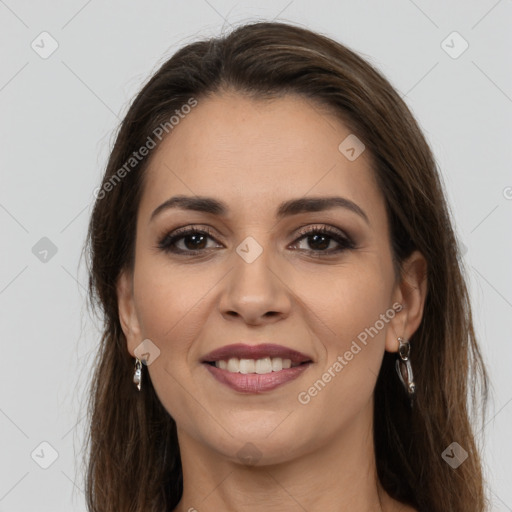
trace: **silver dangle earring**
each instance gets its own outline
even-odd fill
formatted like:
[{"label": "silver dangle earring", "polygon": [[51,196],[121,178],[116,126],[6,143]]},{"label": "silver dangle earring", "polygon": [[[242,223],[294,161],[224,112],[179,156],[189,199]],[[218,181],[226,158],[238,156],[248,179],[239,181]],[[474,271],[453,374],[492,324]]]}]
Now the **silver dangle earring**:
[{"label": "silver dangle earring", "polygon": [[413,378],[413,372],[409,358],[410,354],[410,342],[400,337],[398,339],[399,344],[398,353],[399,356],[396,361],[396,370],[401,381],[411,401],[415,392],[415,384]]},{"label": "silver dangle earring", "polygon": [[142,370],[142,363],[140,359],[136,358],[135,361],[135,370],[133,378],[133,381],[136,385],[139,391],[141,390]]}]

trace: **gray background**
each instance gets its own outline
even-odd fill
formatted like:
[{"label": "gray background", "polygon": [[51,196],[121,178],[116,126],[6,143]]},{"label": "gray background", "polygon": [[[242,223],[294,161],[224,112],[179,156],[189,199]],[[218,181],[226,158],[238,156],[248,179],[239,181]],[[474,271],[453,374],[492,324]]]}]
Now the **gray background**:
[{"label": "gray background", "polygon": [[[291,0],[255,2],[227,0],[155,1],[47,1],[0,0],[0,139],[3,145],[0,154],[0,218],[3,242],[0,269],[0,304],[2,349],[0,399],[0,511],[85,511],[79,462],[85,420],[84,386],[89,382],[92,359],[98,340],[98,324],[89,317],[85,304],[86,272],[79,258],[91,208],[116,127],[141,84],[177,48],[197,38],[216,35],[241,22],[258,19],[275,19],[296,22],[324,33],[351,47],[383,72],[403,96],[420,123],[439,161],[460,242],[463,246],[478,335],[492,377],[493,397],[486,427],[478,433],[484,452],[489,489],[494,511],[512,511],[510,428],[512,424],[511,354],[512,280],[511,263],[512,175],[511,171],[512,77],[510,64],[512,36],[512,4],[511,0],[459,2],[397,0],[348,2]],[[51,38],[39,35],[46,30],[59,46],[47,59],[39,55],[51,49]],[[470,46],[460,55],[464,42],[449,34],[456,30]]]}]

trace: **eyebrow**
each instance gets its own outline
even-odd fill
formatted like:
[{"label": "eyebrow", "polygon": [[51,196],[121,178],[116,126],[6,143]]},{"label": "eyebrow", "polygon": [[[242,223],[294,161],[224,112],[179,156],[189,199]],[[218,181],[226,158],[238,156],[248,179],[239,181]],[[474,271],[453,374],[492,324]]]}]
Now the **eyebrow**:
[{"label": "eyebrow", "polygon": [[[343,208],[353,212],[365,220],[367,224],[370,224],[368,217],[364,211],[355,203],[349,199],[338,196],[332,196],[328,197],[305,197],[296,199],[288,200],[280,204],[276,214],[276,219],[281,219],[290,216],[308,212],[317,212],[335,208]],[[225,217],[229,214],[229,209],[225,203],[213,198],[201,196],[191,196],[179,195],[170,198],[156,208],[151,215],[150,220],[151,221],[162,212],[166,210],[175,208],[196,211]]]}]

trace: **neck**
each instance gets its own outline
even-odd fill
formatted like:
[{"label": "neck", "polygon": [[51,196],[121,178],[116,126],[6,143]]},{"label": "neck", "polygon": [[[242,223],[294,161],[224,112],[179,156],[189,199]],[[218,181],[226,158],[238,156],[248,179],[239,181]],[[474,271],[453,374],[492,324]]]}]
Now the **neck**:
[{"label": "neck", "polygon": [[376,512],[392,510],[390,497],[384,492],[377,478],[373,442],[372,422],[373,410],[370,403],[357,418],[333,439],[326,440],[323,445],[305,452],[299,457],[278,463],[246,466],[220,455],[178,429],[183,472],[184,489],[182,499],[174,512],[215,511],[236,512],[242,510],[249,512],[288,512],[300,510],[330,512]]}]

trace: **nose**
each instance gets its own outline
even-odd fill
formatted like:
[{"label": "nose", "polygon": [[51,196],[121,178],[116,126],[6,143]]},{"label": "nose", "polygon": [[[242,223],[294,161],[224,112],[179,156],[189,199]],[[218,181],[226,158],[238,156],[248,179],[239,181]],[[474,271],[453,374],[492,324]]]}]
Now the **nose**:
[{"label": "nose", "polygon": [[276,268],[271,268],[270,260],[266,256],[266,251],[264,251],[256,260],[249,263],[237,255],[234,256],[234,267],[226,277],[225,286],[219,301],[219,309],[224,318],[229,321],[240,320],[249,325],[257,325],[276,322],[289,316],[292,303],[290,289]]}]

